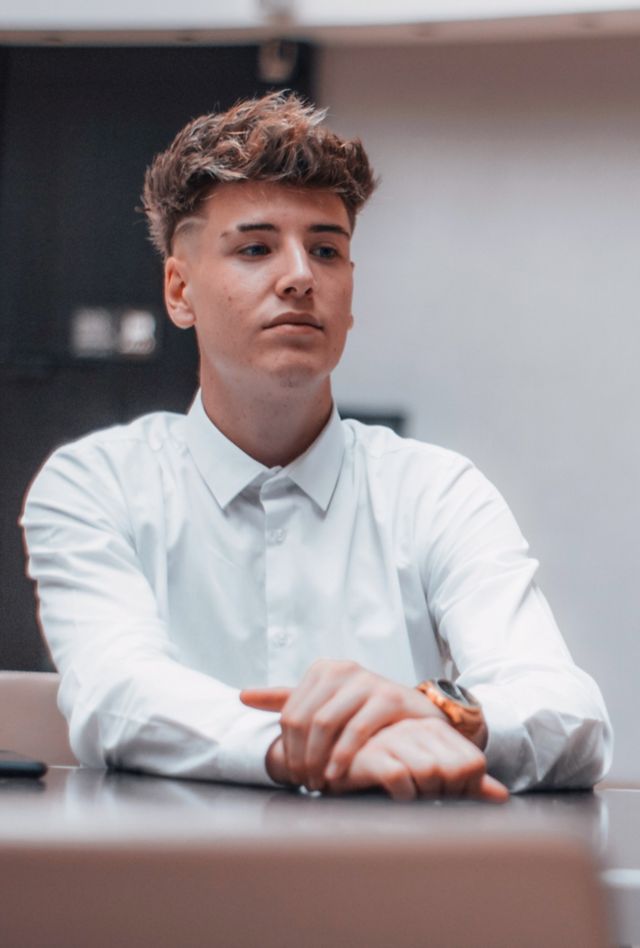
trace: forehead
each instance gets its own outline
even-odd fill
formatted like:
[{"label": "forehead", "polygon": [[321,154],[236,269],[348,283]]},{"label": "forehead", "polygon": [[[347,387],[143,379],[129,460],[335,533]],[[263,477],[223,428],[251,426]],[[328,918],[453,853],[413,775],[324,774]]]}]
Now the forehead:
[{"label": "forehead", "polygon": [[299,223],[303,227],[323,223],[339,225],[350,231],[349,219],[343,200],[333,192],[322,189],[298,187],[270,182],[255,182],[222,183],[215,186],[202,204],[198,214],[214,226],[232,227],[240,223],[257,222],[279,225]]}]

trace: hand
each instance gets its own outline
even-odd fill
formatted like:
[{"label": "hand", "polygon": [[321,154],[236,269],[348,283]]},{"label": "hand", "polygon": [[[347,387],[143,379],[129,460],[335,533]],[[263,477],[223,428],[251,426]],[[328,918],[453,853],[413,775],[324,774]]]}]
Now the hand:
[{"label": "hand", "polygon": [[383,788],[393,799],[410,800],[419,797],[468,797],[503,803],[509,796],[507,788],[486,773],[486,761],[483,753],[447,723],[435,717],[422,719],[406,719],[382,729],[376,734],[356,753],[346,774],[337,780],[329,781],[325,789],[331,793],[344,793],[375,787]]},{"label": "hand", "polygon": [[385,727],[408,718],[434,718],[447,721],[442,712],[417,690],[391,681],[366,670],[354,662],[326,660],[319,660],[312,665],[296,688],[267,688],[245,689],[239,695],[244,704],[263,710],[281,711],[282,744],[286,769],[290,782],[306,785],[310,789],[321,789],[327,782],[336,781],[347,772],[356,754],[372,736]]}]

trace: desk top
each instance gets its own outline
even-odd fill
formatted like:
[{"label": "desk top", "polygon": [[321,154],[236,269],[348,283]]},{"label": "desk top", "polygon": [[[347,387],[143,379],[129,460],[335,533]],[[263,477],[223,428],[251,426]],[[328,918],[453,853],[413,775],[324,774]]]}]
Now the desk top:
[{"label": "desk top", "polygon": [[365,794],[334,798],[285,790],[180,780],[80,768],[53,767],[43,780],[0,779],[0,845],[48,841],[53,844],[78,843],[169,843],[174,840],[210,843],[225,840],[256,842],[276,839],[295,841],[362,839],[422,845],[433,837],[488,837],[564,832],[585,839],[607,869],[640,869],[640,791],[608,788],[589,792],[545,793],[514,795],[504,805],[465,800],[422,800],[405,803],[393,802],[381,795]]},{"label": "desk top", "polygon": [[227,785],[77,768],[53,767],[43,780],[0,779],[0,855],[46,848],[56,852],[101,850],[146,852],[179,850],[262,854],[300,851],[311,847],[315,853],[343,847],[375,855],[376,851],[423,859],[430,842],[445,841],[458,849],[511,838],[518,843],[571,836],[587,843],[601,867],[602,878],[613,901],[617,939],[624,944],[640,943],[640,790],[604,788],[591,792],[544,793],[516,795],[503,805],[459,800],[392,802],[382,795],[362,794],[337,799],[287,790]]}]

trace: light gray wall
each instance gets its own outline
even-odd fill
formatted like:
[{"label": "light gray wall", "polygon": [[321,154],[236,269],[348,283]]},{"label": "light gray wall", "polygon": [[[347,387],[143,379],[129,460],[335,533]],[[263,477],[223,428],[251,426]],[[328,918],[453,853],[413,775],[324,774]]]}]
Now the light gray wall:
[{"label": "light gray wall", "polygon": [[411,435],[448,446],[470,456],[504,493],[541,563],[540,580],[577,662],[598,678],[616,727],[617,746],[612,778],[640,780],[638,705],[640,547],[640,374],[637,369],[640,346],[640,39],[623,38],[595,41],[380,49],[333,48],[321,54],[320,101],[330,106],[330,125],[362,137],[383,180],[356,232],[356,326],[334,384],[339,403],[371,408],[392,407],[408,411]]}]

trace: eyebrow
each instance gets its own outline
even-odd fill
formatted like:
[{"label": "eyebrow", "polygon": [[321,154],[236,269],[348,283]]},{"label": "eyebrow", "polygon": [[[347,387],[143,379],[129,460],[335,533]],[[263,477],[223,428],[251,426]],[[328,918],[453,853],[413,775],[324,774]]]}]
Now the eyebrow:
[{"label": "eyebrow", "polygon": [[[273,224],[266,222],[250,222],[237,224],[235,229],[242,233],[261,231],[277,232],[280,229]],[[350,239],[351,235],[346,229],[339,225],[335,224],[319,224],[312,224],[308,229],[311,233],[334,233]],[[225,236],[229,233],[225,232],[220,236]]]},{"label": "eyebrow", "polygon": [[322,232],[335,233],[350,238],[351,236],[350,232],[341,226],[333,224],[315,224],[308,229],[313,233],[324,233]]}]

